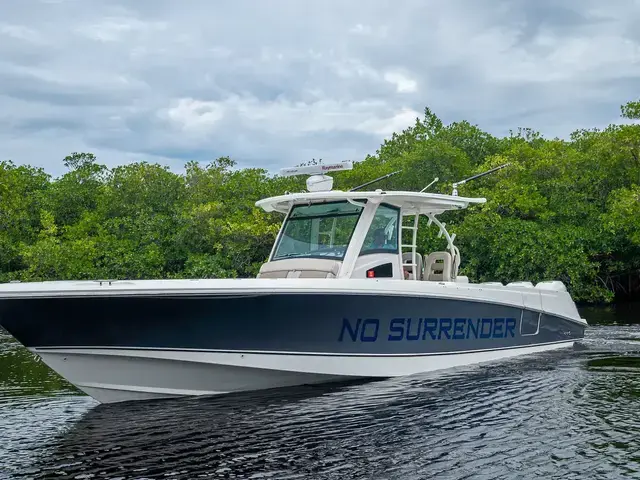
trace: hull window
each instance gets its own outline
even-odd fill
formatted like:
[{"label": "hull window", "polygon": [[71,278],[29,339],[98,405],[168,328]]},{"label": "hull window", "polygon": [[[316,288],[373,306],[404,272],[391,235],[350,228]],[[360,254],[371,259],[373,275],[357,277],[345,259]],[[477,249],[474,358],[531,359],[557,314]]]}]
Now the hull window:
[{"label": "hull window", "polygon": [[523,310],[522,312],[520,326],[520,332],[521,336],[531,336],[539,334],[540,325],[540,321],[542,314],[541,312],[530,311],[528,310]]}]

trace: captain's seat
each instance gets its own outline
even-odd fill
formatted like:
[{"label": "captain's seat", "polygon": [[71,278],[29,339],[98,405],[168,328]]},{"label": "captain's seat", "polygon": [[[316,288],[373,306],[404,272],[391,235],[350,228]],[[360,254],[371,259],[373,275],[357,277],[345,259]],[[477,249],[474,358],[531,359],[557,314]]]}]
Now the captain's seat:
[{"label": "captain's seat", "polygon": [[[402,256],[403,265],[403,269],[409,273],[408,279],[413,279],[412,275],[414,266],[410,264],[412,264],[412,252],[405,252]],[[422,279],[423,258],[420,253],[416,252],[417,274],[415,278],[417,281]]]},{"label": "captain's seat", "polygon": [[452,259],[450,253],[445,251],[433,252],[429,254],[425,262],[423,281],[443,281],[450,282],[451,280]]}]

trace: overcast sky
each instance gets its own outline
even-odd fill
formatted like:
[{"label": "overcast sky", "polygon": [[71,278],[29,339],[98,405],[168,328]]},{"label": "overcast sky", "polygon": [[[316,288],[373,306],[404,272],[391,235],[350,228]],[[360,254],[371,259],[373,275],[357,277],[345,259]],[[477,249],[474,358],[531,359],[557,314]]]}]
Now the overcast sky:
[{"label": "overcast sky", "polygon": [[191,0],[3,0],[0,9],[0,158],[44,167],[51,175],[63,174],[62,157],[74,151],[91,151],[109,166],[137,160],[160,162],[179,172],[186,160],[208,161],[224,154],[235,158],[241,166],[261,166],[272,170],[316,158],[328,160],[358,159],[375,151],[385,137],[413,123],[427,105],[446,122],[465,119],[499,136],[524,125],[550,136],[566,137],[577,128],[601,127],[619,120],[619,105],[640,97],[640,0],[398,0],[392,1],[370,0],[237,0],[229,1]]}]

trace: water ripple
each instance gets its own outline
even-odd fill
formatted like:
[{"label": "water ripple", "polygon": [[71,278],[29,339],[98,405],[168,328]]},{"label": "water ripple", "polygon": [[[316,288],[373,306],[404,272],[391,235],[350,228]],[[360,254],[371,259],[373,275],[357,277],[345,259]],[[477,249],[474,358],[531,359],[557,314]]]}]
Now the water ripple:
[{"label": "water ripple", "polygon": [[4,335],[0,339],[0,429],[3,433],[0,457],[6,473],[16,478],[140,479],[144,478],[377,479],[422,479],[619,478],[640,478],[640,327],[593,327],[580,348],[452,371],[379,381],[308,387],[208,398],[195,398],[101,406],[77,392]]}]

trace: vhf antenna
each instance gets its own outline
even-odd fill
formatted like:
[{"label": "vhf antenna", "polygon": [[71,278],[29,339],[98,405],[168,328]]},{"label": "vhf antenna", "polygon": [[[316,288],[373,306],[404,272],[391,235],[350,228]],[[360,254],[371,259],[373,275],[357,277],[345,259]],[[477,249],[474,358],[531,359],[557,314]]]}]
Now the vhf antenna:
[{"label": "vhf antenna", "polygon": [[433,181],[421,190],[420,189],[420,193],[422,193],[428,189],[428,188],[439,180],[439,177],[435,177]]},{"label": "vhf antenna", "polygon": [[499,170],[506,167],[512,163],[508,163],[494,168],[482,173],[473,176],[458,182],[452,184],[453,189],[452,196],[458,196],[458,192],[457,187],[465,184],[470,181],[484,176]]},{"label": "vhf antenna", "polygon": [[373,180],[353,188],[350,190],[351,192],[356,191],[367,186],[382,180],[390,177],[396,174],[401,172],[401,170],[396,171],[377,178]]}]

